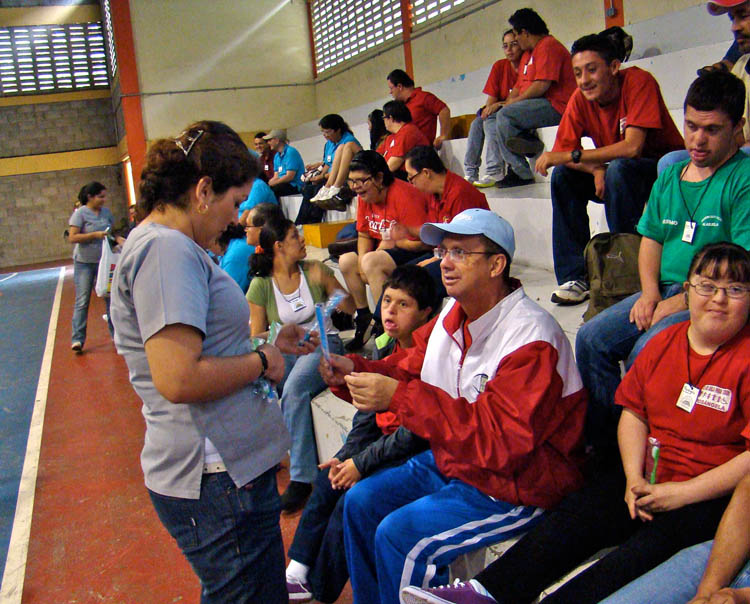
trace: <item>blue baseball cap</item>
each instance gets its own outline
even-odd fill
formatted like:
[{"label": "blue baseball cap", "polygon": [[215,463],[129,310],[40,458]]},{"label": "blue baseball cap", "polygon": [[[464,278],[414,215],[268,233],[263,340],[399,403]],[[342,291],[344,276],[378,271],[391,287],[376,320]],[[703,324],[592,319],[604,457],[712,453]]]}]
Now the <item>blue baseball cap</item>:
[{"label": "blue baseball cap", "polygon": [[436,246],[440,244],[445,236],[452,234],[459,235],[483,235],[504,249],[509,255],[512,261],[515,249],[515,240],[513,228],[508,221],[491,211],[478,208],[472,208],[461,212],[448,223],[425,223],[420,230],[420,239],[428,245]]}]

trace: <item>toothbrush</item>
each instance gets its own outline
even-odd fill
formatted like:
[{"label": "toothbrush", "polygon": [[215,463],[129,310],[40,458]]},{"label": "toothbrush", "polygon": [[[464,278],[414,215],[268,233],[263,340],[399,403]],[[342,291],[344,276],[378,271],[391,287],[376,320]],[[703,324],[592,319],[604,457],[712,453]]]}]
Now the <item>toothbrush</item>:
[{"label": "toothbrush", "polygon": [[[318,319],[318,327],[321,337],[321,343],[325,338],[325,320],[329,318],[332,313],[335,309],[348,294],[342,290],[335,290],[325,304],[321,303],[316,303],[316,317],[318,307],[322,307],[322,321]],[[303,342],[307,342],[310,340],[312,328],[304,336]]]}]

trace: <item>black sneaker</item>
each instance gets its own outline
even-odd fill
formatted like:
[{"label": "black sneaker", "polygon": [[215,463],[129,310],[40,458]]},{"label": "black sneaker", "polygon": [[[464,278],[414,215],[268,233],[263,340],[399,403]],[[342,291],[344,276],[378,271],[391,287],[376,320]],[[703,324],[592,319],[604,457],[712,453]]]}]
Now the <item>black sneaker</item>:
[{"label": "black sneaker", "polygon": [[497,188],[508,188],[527,185],[534,184],[535,181],[533,177],[529,179],[525,179],[521,178],[513,171],[509,169],[507,174],[502,180],[497,182],[496,185]]},{"label": "black sneaker", "polygon": [[530,157],[534,157],[539,154],[544,150],[544,144],[538,137],[531,135],[520,135],[516,137],[509,137],[506,142],[506,145],[511,152]]},{"label": "black sneaker", "polygon": [[281,496],[281,503],[282,511],[289,513],[296,512],[304,507],[312,491],[312,484],[295,481],[291,481],[285,491]]},{"label": "black sneaker", "polygon": [[353,339],[345,345],[345,350],[348,352],[353,352],[361,349],[370,337],[370,326],[372,322],[372,315],[369,309],[358,309],[355,319],[355,334]]},{"label": "black sneaker", "polygon": [[346,313],[338,310],[334,310],[331,315],[331,321],[334,327],[340,331],[344,331],[349,330],[354,328],[354,321],[352,315]]}]

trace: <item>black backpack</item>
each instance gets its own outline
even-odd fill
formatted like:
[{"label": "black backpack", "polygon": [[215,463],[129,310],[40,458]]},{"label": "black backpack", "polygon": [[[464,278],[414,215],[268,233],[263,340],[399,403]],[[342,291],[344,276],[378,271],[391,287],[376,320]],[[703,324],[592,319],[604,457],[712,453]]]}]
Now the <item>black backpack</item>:
[{"label": "black backpack", "polygon": [[589,306],[582,318],[587,321],[600,312],[641,289],[638,267],[638,254],[641,236],[636,234],[624,233],[601,233],[591,238],[584,251],[584,257],[587,270],[590,292]]}]

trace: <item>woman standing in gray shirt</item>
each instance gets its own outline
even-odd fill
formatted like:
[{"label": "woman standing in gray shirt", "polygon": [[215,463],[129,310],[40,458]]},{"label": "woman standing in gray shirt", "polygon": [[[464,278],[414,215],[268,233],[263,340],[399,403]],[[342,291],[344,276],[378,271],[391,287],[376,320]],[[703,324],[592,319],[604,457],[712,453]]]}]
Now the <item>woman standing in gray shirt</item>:
[{"label": "woman standing in gray shirt", "polygon": [[[74,266],[75,302],[72,323],[71,349],[78,354],[82,352],[86,336],[88,308],[92,290],[96,279],[102,248],[102,240],[107,236],[107,229],[112,227],[114,220],[112,212],[104,206],[107,198],[107,188],[99,182],[93,181],[82,187],[78,195],[80,206],[73,213],[69,221],[69,242],[75,245],[73,253]],[[107,308],[107,315],[109,318],[109,297],[104,297]]]},{"label": "woman standing in gray shirt", "polygon": [[284,352],[311,353],[319,338],[303,344],[304,330],[292,325],[281,330],[274,346],[266,343],[254,350],[250,339],[248,306],[239,285],[204,252],[237,217],[237,208],[246,199],[258,168],[238,134],[220,122],[200,121],[175,138],[158,140],[149,150],[140,183],[140,203],[147,216],[128,236],[113,278],[111,307],[116,345],[128,365],[131,383],[143,402],[146,433],[141,458],[146,486],[160,520],[176,541],[201,581],[201,603],[286,603],[283,547],[279,525],[280,506],[275,469],[291,443],[270,385],[284,377]]}]

